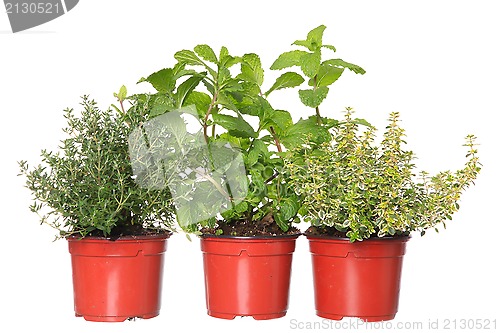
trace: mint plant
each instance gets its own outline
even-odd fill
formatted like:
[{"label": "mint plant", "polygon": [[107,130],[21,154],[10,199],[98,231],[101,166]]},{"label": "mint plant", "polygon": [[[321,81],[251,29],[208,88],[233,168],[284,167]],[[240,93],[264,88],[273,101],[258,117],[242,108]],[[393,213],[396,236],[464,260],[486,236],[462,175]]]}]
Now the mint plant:
[{"label": "mint plant", "polygon": [[[318,107],[328,95],[329,90],[329,86],[338,80],[346,68],[357,74],[365,74],[365,70],[359,66],[337,58],[325,60],[322,60],[322,53],[326,48],[336,53],[336,49],[333,45],[323,44],[323,36],[326,26],[321,25],[309,32],[305,40],[296,40],[292,45],[300,46],[308,50],[294,50],[282,53],[270,67],[274,70],[279,70],[296,66],[300,67],[302,74],[308,78],[308,85],[312,88],[308,89],[299,90],[299,96],[304,105],[315,108],[318,122],[322,122]],[[288,72],[296,75],[293,76],[304,77],[294,72]]]},{"label": "mint plant", "polygon": [[[183,108],[193,107],[198,116],[203,132],[203,138],[210,150],[216,149],[228,144],[243,154],[248,192],[244,198],[232,197],[232,193],[224,193],[236,203],[216,217],[212,217],[203,221],[195,221],[191,224],[181,226],[185,231],[198,233],[201,229],[216,233],[240,233],[230,230],[231,226],[246,225],[249,229],[254,227],[259,230],[250,230],[243,235],[253,235],[257,232],[275,234],[289,231],[293,221],[297,221],[297,214],[299,206],[298,198],[285,182],[282,173],[283,161],[280,155],[283,149],[280,139],[293,123],[290,112],[273,108],[267,98],[274,91],[299,85],[303,82],[302,78],[292,74],[280,76],[266,92],[263,88],[264,72],[259,56],[253,52],[240,56],[232,56],[226,47],[222,47],[217,55],[209,45],[199,44],[192,50],[181,50],[175,54],[176,63],[174,67],[163,69],[140,80],[139,82],[148,82],[156,89],[155,93],[134,96],[134,106],[149,111],[149,119]],[[186,211],[178,210],[176,214],[190,214]],[[223,191],[226,184],[220,184]],[[220,192],[220,188],[212,189]]]},{"label": "mint plant", "polygon": [[[130,162],[127,139],[131,129],[144,120],[144,114],[134,112],[140,109],[132,108],[126,113],[118,113],[111,109],[103,110],[99,109],[94,101],[85,96],[81,104],[83,108],[80,116],[74,109],[66,109],[63,114],[67,121],[67,127],[63,130],[67,137],[61,141],[60,151],[41,150],[42,162],[31,169],[26,161],[19,161],[21,173],[26,179],[26,187],[32,192],[34,201],[30,208],[41,217],[41,224],[46,224],[58,230],[58,237],[66,237],[71,235],[116,237],[122,235],[142,234],[147,229],[154,233],[170,230],[174,230],[174,218],[171,196],[168,190],[152,190],[141,188],[135,183]],[[123,87],[117,96],[121,104],[125,99],[126,91]]]},{"label": "mint plant", "polygon": [[425,172],[420,172],[420,179],[416,178],[414,159],[414,153],[403,148],[404,140],[404,130],[399,126],[399,113],[391,113],[387,129],[379,146],[375,146],[375,128],[369,127],[361,133],[358,125],[352,117],[353,111],[348,107],[344,120],[333,134],[332,142],[325,142],[318,145],[309,141],[289,152],[286,159],[285,168],[290,174],[289,182],[303,202],[300,214],[320,233],[344,235],[353,242],[374,237],[406,235],[413,231],[418,231],[423,235],[428,228],[437,228],[439,224],[445,224],[459,208],[458,202],[463,191],[473,183],[481,168],[475,146],[476,138],[472,135],[466,136],[467,160],[463,168],[455,172],[445,171],[431,177]]}]

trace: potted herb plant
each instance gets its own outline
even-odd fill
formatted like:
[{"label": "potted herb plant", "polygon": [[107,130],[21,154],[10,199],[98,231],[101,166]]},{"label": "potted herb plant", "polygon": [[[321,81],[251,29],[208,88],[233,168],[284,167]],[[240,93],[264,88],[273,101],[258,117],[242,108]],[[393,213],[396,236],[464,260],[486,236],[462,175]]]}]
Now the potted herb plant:
[{"label": "potted herb plant", "polygon": [[[146,118],[139,108],[133,107],[126,113],[119,109],[100,110],[93,100],[83,96],[81,115],[71,109],[64,110],[67,126],[64,130],[66,137],[61,142],[60,151],[42,150],[42,163],[31,169],[26,161],[20,161],[21,175],[26,176],[26,186],[32,192],[34,200],[31,210],[40,215],[42,224],[48,225],[59,231],[58,238],[68,239],[72,262],[75,314],[91,321],[123,321],[129,318],[150,318],[158,315],[160,308],[163,265],[167,239],[173,229],[173,208],[170,193],[166,190],[153,190],[141,188],[134,182],[128,146],[128,134]],[[122,106],[127,92],[123,87],[117,95]]]},{"label": "potted herb plant", "polygon": [[[177,221],[184,231],[200,236],[204,262],[208,314],[215,317],[230,319],[240,316],[252,316],[256,319],[269,319],[284,316],[287,309],[292,257],[296,239],[301,232],[291,225],[296,218],[299,205],[297,197],[285,184],[279,171],[284,164],[279,154],[282,149],[278,136],[293,123],[289,112],[273,109],[266,97],[273,91],[298,85],[304,80],[293,74],[282,75],[266,93],[262,89],[264,74],[259,56],[253,53],[237,57],[231,56],[226,47],[222,47],[218,55],[207,45],[201,44],[190,50],[181,50],[175,54],[176,66],[156,72],[139,81],[151,84],[157,91],[152,94],[139,94],[134,97],[150,112],[151,120],[144,124],[145,131],[138,133],[131,141],[132,160],[142,161],[134,166],[138,181],[145,187],[154,188],[169,187],[173,195],[177,216]],[[187,119],[195,117],[199,130],[190,133]]]},{"label": "potted herb plant", "polygon": [[318,144],[308,141],[289,154],[285,168],[290,174],[289,182],[303,201],[302,215],[311,225],[305,234],[309,240],[313,266],[316,306],[318,316],[336,320],[346,317],[358,317],[367,321],[393,320],[397,311],[402,263],[406,244],[412,231],[420,232],[423,236],[426,230],[443,225],[459,207],[458,202],[462,193],[477,177],[480,167],[475,146],[475,137],[470,135],[466,137],[467,159],[464,168],[455,172],[445,171],[431,177],[425,172],[420,172],[420,178],[416,178],[413,152],[404,149],[404,130],[399,126],[399,113],[392,113],[381,143],[377,146],[375,142],[375,128],[369,127],[361,133],[358,125],[352,118],[353,111],[348,107],[344,119],[333,133],[331,142]]}]

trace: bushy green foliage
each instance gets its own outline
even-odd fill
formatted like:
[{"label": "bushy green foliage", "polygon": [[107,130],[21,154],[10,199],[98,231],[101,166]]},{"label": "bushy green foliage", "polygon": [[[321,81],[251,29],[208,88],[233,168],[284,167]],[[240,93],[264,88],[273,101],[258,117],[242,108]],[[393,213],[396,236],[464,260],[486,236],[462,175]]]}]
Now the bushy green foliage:
[{"label": "bushy green foliage", "polygon": [[[336,49],[332,46],[322,44],[322,37],[326,26],[319,26],[308,33],[307,39],[293,44],[307,47],[309,51],[295,51],[282,54],[270,68],[277,70],[299,65],[304,74],[289,71],[284,73],[268,88],[264,90],[265,72],[257,53],[248,53],[241,56],[234,56],[223,46],[217,54],[210,46],[203,44],[195,46],[193,50],[182,50],[175,53],[176,64],[172,67],[163,69],[143,78],[138,82],[148,82],[156,89],[155,93],[134,96],[152,118],[183,107],[194,106],[199,117],[205,140],[209,146],[228,143],[243,154],[247,174],[249,191],[246,197],[231,209],[222,213],[223,224],[238,221],[257,222],[267,217],[276,222],[283,231],[287,231],[293,222],[298,220],[297,214],[300,204],[298,197],[290,188],[285,178],[282,155],[284,151],[301,144],[305,135],[313,136],[317,142],[329,141],[331,137],[327,129],[338,124],[334,120],[319,117],[318,107],[326,96],[329,86],[339,78],[345,67],[357,73],[365,73],[362,68],[339,59],[321,60],[321,49]],[[317,115],[294,123],[289,112],[272,106],[268,98],[273,92],[281,89],[298,87],[307,80],[311,88],[298,91],[303,103],[316,109]],[[204,227],[213,227],[219,222],[215,217],[183,228],[187,231],[195,232]]]},{"label": "bushy green foliage", "polygon": [[[116,227],[125,230],[130,226],[137,225],[145,228],[166,229],[173,230],[173,210],[169,191],[158,191],[139,188],[134,181],[128,151],[128,133],[145,118],[145,114],[133,113],[140,110],[132,107],[127,114],[119,113],[111,109],[100,110],[94,101],[83,96],[81,116],[72,109],[66,109],[64,115],[67,121],[67,127],[63,130],[67,137],[61,141],[60,150],[55,152],[45,150],[41,151],[42,163],[31,169],[26,161],[20,161],[21,175],[26,176],[26,186],[32,192],[34,201],[31,210],[39,214],[42,222],[59,230],[61,237],[77,234],[85,236],[92,232],[109,236]],[[127,92],[122,88],[119,100],[121,104]]]},{"label": "bushy green foliage", "polygon": [[413,231],[419,231],[423,235],[428,228],[437,228],[438,224],[444,224],[459,207],[458,202],[464,189],[471,185],[480,171],[480,165],[475,147],[475,137],[471,135],[466,136],[467,160],[464,168],[455,172],[445,171],[431,177],[425,172],[421,172],[419,178],[415,175],[414,153],[404,149],[404,130],[399,126],[399,113],[391,113],[388,125],[379,146],[374,145],[375,129],[369,126],[362,134],[352,116],[352,110],[348,108],[345,114],[345,119],[334,132],[332,141],[319,144],[308,142],[290,152],[286,160],[285,168],[290,174],[289,182],[304,203],[301,212],[304,218],[314,226],[328,226],[346,233],[351,241],[359,241],[375,236],[379,237],[399,235],[407,235]]}]

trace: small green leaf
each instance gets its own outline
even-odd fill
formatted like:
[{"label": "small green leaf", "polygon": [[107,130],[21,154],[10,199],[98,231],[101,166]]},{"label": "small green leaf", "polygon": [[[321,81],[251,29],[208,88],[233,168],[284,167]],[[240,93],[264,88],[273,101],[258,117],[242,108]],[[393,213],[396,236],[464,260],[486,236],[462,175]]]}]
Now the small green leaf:
[{"label": "small green leaf", "polygon": [[170,68],[165,68],[150,75],[146,78],[142,78],[138,83],[143,82],[149,82],[157,91],[161,93],[165,93],[170,92],[175,89],[175,84],[176,80],[174,76],[173,70]]},{"label": "small green leaf", "polygon": [[296,73],[292,72],[287,72],[278,77],[277,79],[273,85],[265,94],[266,96],[270,94],[272,92],[276,90],[280,90],[281,89],[294,87],[298,86],[304,82],[304,78],[300,75]]},{"label": "small green leaf", "polygon": [[211,62],[215,64],[218,62],[217,57],[212,48],[209,46],[205,44],[201,44],[196,46],[195,45],[194,51],[204,60]]},{"label": "small green leaf", "polygon": [[309,80],[308,84],[311,86],[321,87],[325,87],[330,85],[336,81],[342,74],[345,68],[340,68],[329,65],[322,64],[318,72],[316,79],[312,78]]},{"label": "small green leaf", "polygon": [[314,52],[319,50],[322,46],[322,40],[324,31],[326,27],[327,26],[321,25],[316,28],[312,29],[308,34],[306,40],[298,40],[293,43],[293,45],[297,45],[307,47],[310,51]]},{"label": "small green leaf", "polygon": [[323,62],[323,65],[329,65],[342,68],[346,68],[352,71],[357,74],[365,74],[366,72],[364,69],[357,65],[343,61],[342,59],[330,59],[332,60],[327,60]]},{"label": "small green leaf", "polygon": [[302,70],[305,75],[311,78],[312,78],[317,75],[320,68],[321,62],[321,52],[317,51],[313,53],[308,53],[301,58],[300,65]]},{"label": "small green leaf", "polygon": [[298,200],[294,197],[287,197],[289,198],[284,198],[281,200],[279,209],[282,217],[283,217],[283,219],[287,221],[294,217],[298,212],[300,206]]},{"label": "small green leaf", "polygon": [[328,87],[320,87],[317,89],[299,90],[299,97],[303,104],[309,107],[314,108],[318,107],[326,97],[328,93],[329,89]]},{"label": "small green leaf", "polygon": [[276,223],[280,228],[282,230],[286,232],[289,228],[289,224],[287,220],[285,220],[279,210],[274,214],[274,219]]},{"label": "small green leaf", "polygon": [[334,51],[335,52],[336,52],[336,48],[332,45],[322,45],[323,48],[326,48]]},{"label": "small green leaf", "polygon": [[235,136],[245,138],[255,137],[256,135],[255,131],[247,121],[240,115],[236,117],[220,114],[213,114],[213,119],[215,123],[219,125],[228,130],[228,133]]},{"label": "small green leaf", "polygon": [[152,96],[151,103],[152,106],[149,110],[149,116],[151,117],[155,117],[162,114],[172,109],[174,109],[174,105],[172,101],[167,95],[161,94],[157,94]]},{"label": "small green leaf", "polygon": [[248,209],[248,203],[244,201],[241,202],[235,206],[235,208],[236,212],[241,213],[243,213],[247,211]]},{"label": "small green leaf", "polygon": [[201,59],[192,51],[188,50],[182,50],[175,53],[174,58],[178,61],[185,64],[190,65],[195,65],[193,66],[199,65],[203,66],[205,65]]},{"label": "small green leaf", "polygon": [[205,76],[203,75],[194,75],[188,79],[181,84],[178,87],[174,97],[175,97],[176,103],[176,108],[181,108],[184,104],[184,102],[189,94],[197,87],[200,82]]},{"label": "small green leaf", "polygon": [[230,55],[228,49],[224,46],[222,46],[220,52],[219,59],[219,63],[221,67],[229,68],[234,65],[240,62],[242,58],[238,57],[234,57]]},{"label": "small green leaf", "polygon": [[200,92],[194,91],[192,91],[187,97],[184,102],[184,105],[195,105],[197,110],[198,115],[202,117],[206,115],[208,109],[211,102],[211,98],[208,94]]},{"label": "small green leaf", "polygon": [[308,52],[299,50],[296,50],[283,53],[275,60],[275,61],[270,68],[270,69],[274,70],[278,70],[291,67],[294,66],[300,66],[301,64],[301,60],[303,56],[309,54]]},{"label": "small green leaf", "polygon": [[262,85],[264,78],[264,72],[262,68],[260,59],[257,54],[252,53],[250,54],[246,54],[242,57],[241,66],[241,73],[237,76],[242,80],[253,83],[260,87]]},{"label": "small green leaf", "polygon": [[264,113],[264,118],[263,116],[260,122],[260,127],[263,129],[268,129],[272,126],[278,134],[280,134],[294,124],[291,116],[288,111],[280,110],[267,109]]},{"label": "small green leaf", "polygon": [[331,140],[331,136],[327,128],[323,126],[317,124],[316,116],[313,116],[307,119],[301,119],[287,129],[281,139],[281,143],[288,149],[292,149],[299,146],[303,144],[306,139],[310,140],[312,142],[319,143],[326,142]]},{"label": "small green leaf", "polygon": [[114,97],[115,97],[121,102],[122,102],[126,99],[127,95],[127,89],[123,84],[120,88],[118,93],[114,93]]}]

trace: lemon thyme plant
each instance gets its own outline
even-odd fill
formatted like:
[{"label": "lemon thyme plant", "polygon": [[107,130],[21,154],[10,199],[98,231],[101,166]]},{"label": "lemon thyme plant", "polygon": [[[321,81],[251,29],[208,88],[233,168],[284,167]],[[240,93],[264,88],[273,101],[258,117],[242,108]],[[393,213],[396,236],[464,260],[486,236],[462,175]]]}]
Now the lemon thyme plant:
[{"label": "lemon thyme plant", "polygon": [[[26,161],[19,162],[21,174],[26,177],[26,187],[32,192],[34,201],[30,208],[34,212],[40,215],[41,223],[49,225],[60,232],[59,237],[66,237],[72,235],[117,237],[123,235],[143,234],[147,232],[157,233],[174,229],[174,217],[171,197],[168,190],[150,190],[138,187],[134,180],[129,155],[127,138],[132,129],[145,119],[143,114],[133,113],[139,109],[131,108],[127,114],[112,109],[100,110],[94,101],[84,96],[81,104],[83,109],[80,115],[72,108],[64,110],[64,116],[67,121],[67,127],[63,129],[66,136],[62,141],[58,151],[41,150],[42,163],[30,169]],[[126,96],[126,91],[123,87],[117,96],[121,105]]]},{"label": "lemon thyme plant", "polygon": [[399,126],[399,113],[390,113],[389,122],[380,145],[375,145],[375,128],[369,127],[362,133],[357,123],[352,119],[353,111],[349,107],[345,113],[345,119],[334,132],[332,141],[319,144],[308,142],[290,152],[286,160],[285,168],[290,174],[289,182],[304,203],[301,212],[305,220],[310,222],[315,232],[347,237],[353,242],[374,237],[380,237],[406,235],[413,231],[418,231],[423,235],[428,228],[437,228],[439,224],[445,224],[459,208],[458,202],[463,191],[473,183],[481,168],[475,146],[476,138],[472,135],[466,136],[467,160],[463,168],[455,172],[445,171],[431,177],[428,173],[422,172],[416,177],[413,152],[404,149],[404,129]]}]

